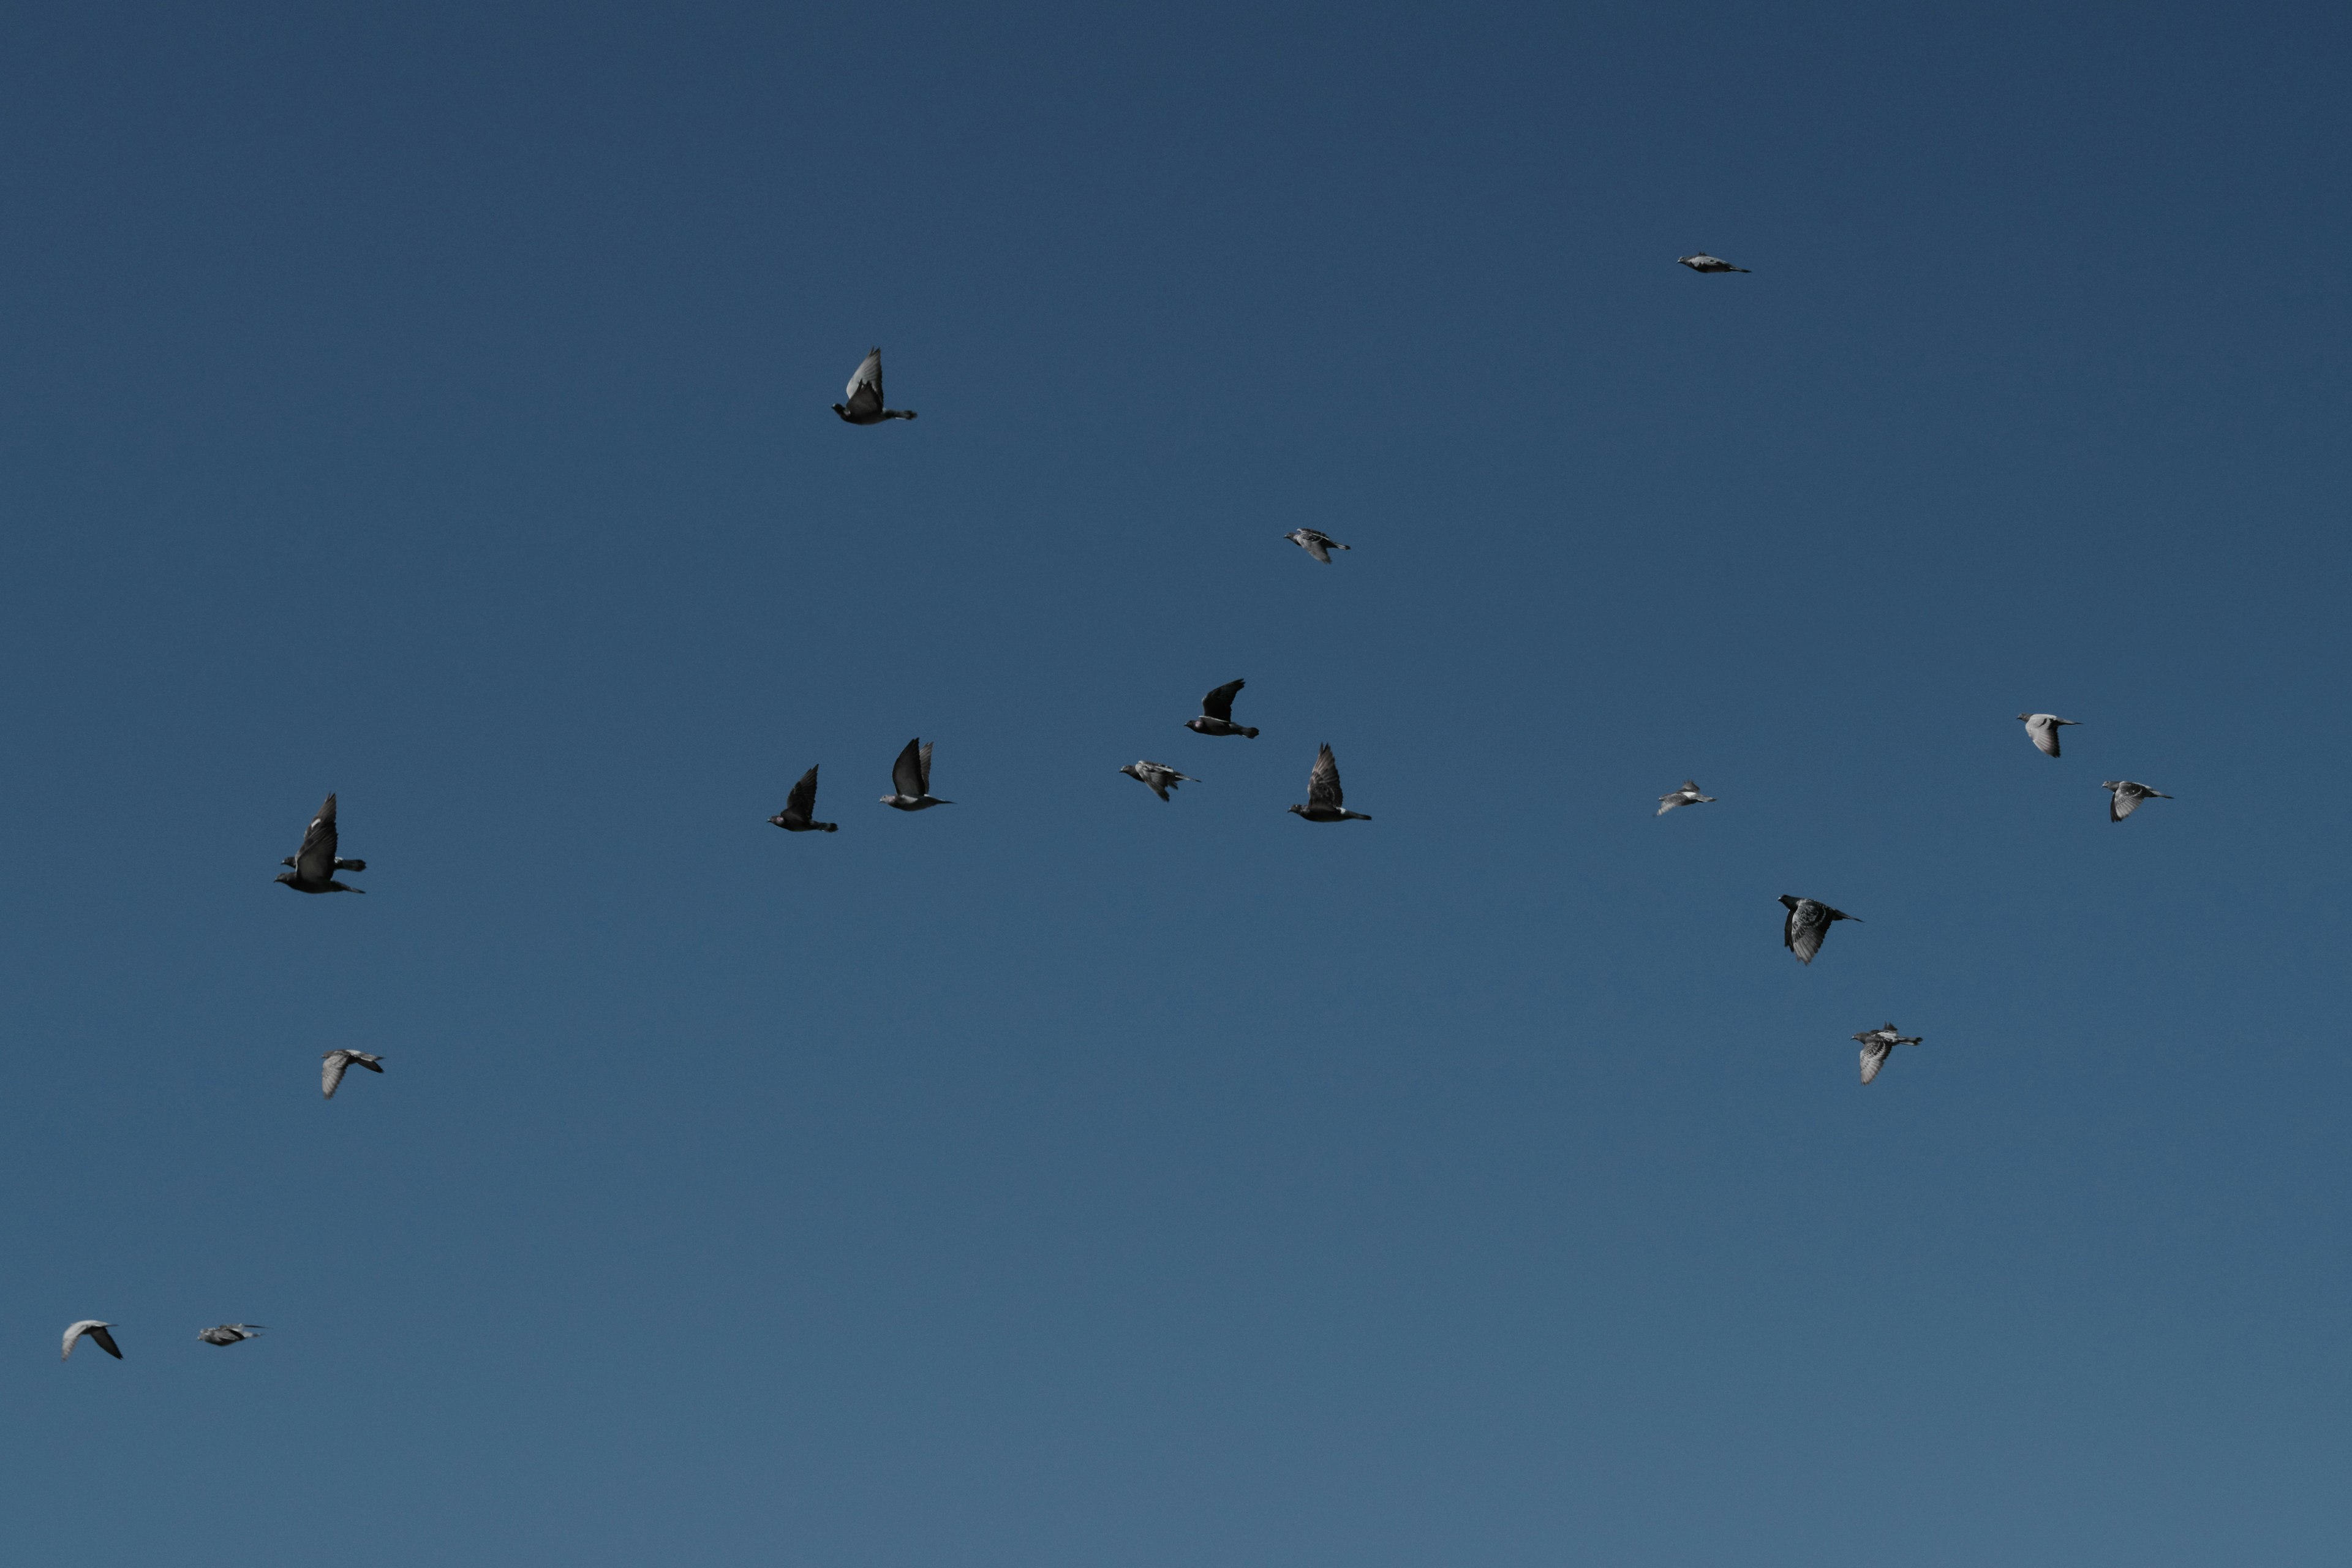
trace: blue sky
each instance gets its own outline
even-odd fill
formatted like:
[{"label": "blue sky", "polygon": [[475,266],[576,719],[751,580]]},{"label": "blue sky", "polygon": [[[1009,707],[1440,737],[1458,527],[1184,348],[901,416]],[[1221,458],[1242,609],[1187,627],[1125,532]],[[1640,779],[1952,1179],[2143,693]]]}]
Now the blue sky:
[{"label": "blue sky", "polygon": [[[59,1564],[1859,1564],[2332,1563],[2346,1533],[2345,827],[2325,788],[2345,773],[2343,15],[2322,7],[1235,8],[318,7],[85,7],[19,17],[0,75],[0,517],[6,867],[0,1511],[24,1560]],[[330,788],[369,896],[302,900],[269,882]],[[872,342],[916,424],[850,429],[826,410]],[[1369,825],[1311,827],[1285,814],[1327,740]],[[1780,947],[1782,891],[1851,910],[1811,970]],[[952,807],[905,817],[875,804],[916,733]],[[784,837],[762,821],[813,762],[838,835]],[[1238,675],[1254,742],[1184,733],[1201,691]],[[1850,1033],[1890,1018],[1927,1039],[1861,1090]],[[116,1321],[128,1360],[52,1352],[78,1317]],[[1143,755],[1201,776],[1166,806],[1114,770]],[[386,1058],[322,1105],[316,1059],[339,1044]],[[2175,795],[2112,826],[2098,781],[2121,775]],[[2052,763],[2011,718],[2030,708],[2083,721]],[[1279,537],[1305,523],[1356,547],[1324,568]],[[1654,796],[1690,775],[1721,802],[1654,820]],[[274,1331],[225,1352],[192,1338],[223,1319]],[[1698,278],[1672,258],[1704,247],[1755,271]]]}]

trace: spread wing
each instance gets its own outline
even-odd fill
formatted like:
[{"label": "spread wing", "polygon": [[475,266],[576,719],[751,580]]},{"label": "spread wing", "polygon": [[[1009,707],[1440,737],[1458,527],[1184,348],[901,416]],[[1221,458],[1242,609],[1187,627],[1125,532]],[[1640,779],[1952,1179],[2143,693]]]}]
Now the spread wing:
[{"label": "spread wing", "polygon": [[2135,812],[2141,803],[2142,795],[2136,787],[2111,785],[2110,822],[2118,822]]},{"label": "spread wing", "polygon": [[910,740],[893,764],[892,774],[894,788],[898,795],[908,799],[918,798],[925,793],[925,780],[929,749],[921,745],[919,738]]},{"label": "spread wing", "polygon": [[68,1359],[78,1339],[85,1333],[106,1352],[117,1359],[121,1359],[121,1353],[108,1331],[110,1325],[101,1321],[87,1320],[74,1322],[65,1331],[61,1349],[61,1360]]},{"label": "spread wing", "polygon": [[1329,563],[1330,558],[1328,551],[1329,542],[1327,537],[1312,531],[1306,531],[1304,536],[1300,542],[1314,559],[1322,563]]},{"label": "spread wing", "polygon": [[1318,758],[1311,772],[1308,791],[1308,805],[1339,808],[1343,803],[1342,788],[1335,756],[1326,742],[1320,747]]},{"label": "spread wing", "polygon": [[818,773],[818,767],[813,765],[792,788],[783,815],[812,819],[814,812]]},{"label": "spread wing", "polygon": [[929,783],[934,742],[925,742],[920,748],[919,761],[921,784],[921,794],[928,795],[929,792]]},{"label": "spread wing", "polygon": [[848,383],[845,392],[845,406],[852,415],[879,414],[884,406],[880,350],[877,347],[863,360]]},{"label": "spread wing", "polygon": [[1809,964],[1818,953],[1829,924],[1824,913],[1815,905],[1801,902],[1789,912],[1784,930],[1784,942],[1802,963]]},{"label": "spread wing", "polygon": [[338,1050],[326,1054],[322,1059],[321,1087],[323,1098],[331,1100],[350,1063],[349,1053]]},{"label": "spread wing", "polygon": [[1870,1084],[1878,1074],[1891,1052],[1891,1046],[1884,1040],[1874,1037],[1864,1045],[1860,1057],[1860,1082],[1864,1085]]},{"label": "spread wing", "polygon": [[2037,718],[2028,722],[2027,729],[2033,744],[2044,754],[2055,758],[2061,755],[2059,727],[2046,720]]},{"label": "spread wing", "polygon": [[331,792],[308,828],[295,861],[298,876],[308,881],[321,882],[333,879],[339,840],[336,823],[337,797]]},{"label": "spread wing", "polygon": [[110,1333],[108,1324],[95,1324],[88,1330],[89,1336],[99,1347],[115,1359],[122,1359],[122,1353]]},{"label": "spread wing", "polygon": [[1230,722],[1234,697],[1246,682],[1243,679],[1235,679],[1212,689],[1202,699],[1202,714],[1213,719]]}]

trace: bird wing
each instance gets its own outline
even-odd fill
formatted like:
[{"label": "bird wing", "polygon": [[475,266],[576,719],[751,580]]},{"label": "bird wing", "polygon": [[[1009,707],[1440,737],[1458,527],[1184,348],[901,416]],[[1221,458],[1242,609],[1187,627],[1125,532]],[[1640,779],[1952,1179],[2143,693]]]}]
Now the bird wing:
[{"label": "bird wing", "polygon": [[89,1336],[100,1348],[116,1359],[122,1359],[122,1354],[109,1331],[110,1325],[99,1323],[90,1326],[88,1331]]},{"label": "bird wing", "polygon": [[818,768],[813,765],[791,789],[784,815],[813,819],[816,794]]},{"label": "bird wing", "polygon": [[320,882],[331,879],[338,848],[337,796],[331,792],[308,827],[296,858],[296,868],[299,876],[307,881]]},{"label": "bird wing", "polygon": [[929,795],[932,757],[934,742],[925,742],[920,749],[919,759],[921,782],[921,795]]},{"label": "bird wing", "polygon": [[1213,689],[1202,698],[1202,706],[1203,714],[1210,718],[1230,722],[1234,697],[1245,683],[1245,679],[1235,679]]},{"label": "bird wing", "polygon": [[1874,1079],[1891,1052],[1891,1047],[1883,1041],[1874,1038],[1864,1046],[1860,1058],[1860,1077],[1862,1084],[1867,1085]]},{"label": "bird wing", "polygon": [[321,1087],[323,1098],[331,1100],[350,1063],[349,1053],[338,1050],[325,1054],[322,1059]]},{"label": "bird wing", "polygon": [[893,787],[898,795],[910,799],[919,798],[924,792],[924,765],[927,759],[927,748],[922,747],[919,738],[910,739],[892,766]]},{"label": "bird wing", "polygon": [[1339,808],[1343,803],[1342,788],[1335,756],[1327,742],[1320,747],[1318,758],[1311,772],[1308,791],[1308,804]]},{"label": "bird wing", "polygon": [[2116,787],[2112,790],[2110,805],[2111,822],[2117,822],[2133,814],[2141,803],[2142,796],[2136,787]]},{"label": "bird wing", "polygon": [[1313,531],[1303,531],[1304,536],[1300,542],[1308,553],[1319,563],[1328,563],[1330,559],[1328,552],[1330,542],[1324,536]]},{"label": "bird wing", "polygon": [[2061,752],[2059,734],[2056,726],[2044,718],[2038,716],[2027,721],[2026,729],[2032,742],[2043,754],[2055,758],[2059,756]]},{"label": "bird wing", "polygon": [[64,1332],[61,1348],[61,1360],[68,1359],[77,1340],[85,1332],[101,1329],[107,1326],[100,1321],[88,1320],[73,1322]]},{"label": "bird wing", "polygon": [[381,1058],[374,1054],[357,1051],[351,1051],[347,1053],[352,1064],[380,1074],[384,1072],[380,1064]]},{"label": "bird wing", "polygon": [[1806,907],[1801,904],[1790,912],[1784,931],[1784,942],[1802,963],[1809,964],[1818,953],[1829,924],[1825,917],[1809,921],[1801,919],[1799,911]]},{"label": "bird wing", "polygon": [[884,407],[880,351],[877,347],[869,352],[851,377],[845,391],[845,405],[852,415],[879,413]]}]

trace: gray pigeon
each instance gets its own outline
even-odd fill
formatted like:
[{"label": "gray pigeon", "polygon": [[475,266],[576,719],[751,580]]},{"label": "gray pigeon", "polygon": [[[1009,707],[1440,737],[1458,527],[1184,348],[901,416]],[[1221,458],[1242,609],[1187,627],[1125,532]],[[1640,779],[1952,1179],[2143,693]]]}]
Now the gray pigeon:
[{"label": "gray pigeon", "polygon": [[1210,690],[1202,700],[1202,714],[1185,722],[1185,727],[1205,736],[1218,737],[1237,735],[1246,738],[1255,738],[1260,732],[1257,728],[1236,724],[1231,720],[1234,699],[1245,684],[1244,679],[1235,679]]},{"label": "gray pigeon", "polygon": [[952,802],[932,797],[929,792],[933,744],[920,743],[919,738],[909,740],[893,765],[894,794],[880,797],[881,803],[904,811],[913,812]]},{"label": "gray pigeon", "polygon": [[1697,272],[1706,273],[1748,273],[1750,269],[1736,266],[1722,258],[1704,253],[1676,258],[1679,263]]},{"label": "gray pigeon", "polygon": [[1677,790],[1659,797],[1660,804],[1655,816],[1662,816],[1673,809],[1685,805],[1714,802],[1717,797],[1707,796],[1700,793],[1695,781],[1686,780]]},{"label": "gray pigeon", "polygon": [[337,796],[331,793],[307,828],[299,854],[282,858],[281,864],[294,868],[280,874],[274,880],[301,892],[314,894],[341,891],[365,892],[333,879],[336,871],[362,872],[367,868],[364,860],[338,858]]},{"label": "gray pigeon", "polygon": [[1369,816],[1344,809],[1342,790],[1335,756],[1328,743],[1323,743],[1311,773],[1307,803],[1291,805],[1287,809],[1311,822],[1328,823],[1348,820],[1372,820]]},{"label": "gray pigeon", "polygon": [[1893,1023],[1889,1022],[1879,1028],[1863,1031],[1851,1037],[1863,1047],[1860,1056],[1860,1082],[1865,1086],[1874,1081],[1895,1046],[1922,1044],[1921,1037],[1901,1036]]},{"label": "gray pigeon", "polygon": [[824,831],[828,833],[837,831],[838,824],[814,821],[814,815],[819,768],[813,765],[792,788],[785,808],[766,820],[788,832]]},{"label": "gray pigeon", "polygon": [[2021,713],[2017,717],[2023,724],[2032,744],[2045,755],[2054,758],[2061,756],[2060,726],[2076,725],[2079,721],[2066,720],[2051,713]]},{"label": "gray pigeon", "polygon": [[1802,963],[1809,966],[1820,949],[1832,924],[1838,921],[1857,920],[1843,911],[1811,900],[1790,895],[1780,895],[1779,900],[1788,910],[1784,925],[1784,944]]},{"label": "gray pigeon", "polygon": [[2111,790],[2110,822],[2119,822],[2133,814],[2144,800],[2149,798],[2174,798],[2135,781],[2104,781],[2102,787]]},{"label": "gray pigeon", "polygon": [[323,1098],[332,1100],[348,1067],[356,1066],[379,1074],[384,1070],[379,1064],[382,1058],[379,1055],[346,1048],[339,1048],[324,1054],[322,1060],[321,1086]]},{"label": "gray pigeon", "polygon": [[257,1337],[266,1326],[242,1323],[225,1323],[200,1331],[196,1336],[203,1342],[217,1346],[226,1346]]},{"label": "gray pigeon", "polygon": [[1329,552],[1333,550],[1346,551],[1351,548],[1314,529],[1300,526],[1284,536],[1306,551],[1317,561],[1323,563],[1330,563]]},{"label": "gray pigeon", "polygon": [[96,1320],[83,1320],[70,1324],[64,1333],[61,1352],[61,1361],[69,1358],[78,1340],[85,1334],[104,1352],[115,1359],[122,1359],[122,1353],[109,1331],[114,1324]]},{"label": "gray pigeon", "polygon": [[1200,782],[1166,765],[1146,760],[1139,760],[1134,763],[1122,766],[1118,771],[1142,783],[1153,791],[1163,802],[1171,799],[1170,792],[1177,788],[1180,782]]},{"label": "gray pigeon", "polygon": [[835,404],[832,408],[844,421],[856,425],[874,426],[890,419],[912,420],[918,416],[914,411],[888,409],[884,405],[880,353],[878,346],[870,351],[852,376],[845,392],[846,404]]}]

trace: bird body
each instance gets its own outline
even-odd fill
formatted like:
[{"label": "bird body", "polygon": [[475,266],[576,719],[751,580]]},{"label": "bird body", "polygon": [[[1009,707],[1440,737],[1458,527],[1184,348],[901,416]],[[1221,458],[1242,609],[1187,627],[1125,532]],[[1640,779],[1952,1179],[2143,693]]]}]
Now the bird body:
[{"label": "bird body", "polygon": [[918,415],[912,410],[892,410],[884,406],[880,350],[876,346],[860,363],[847,384],[845,404],[832,405],[833,410],[845,422],[855,425],[877,425],[889,419],[913,420]]},{"label": "bird body", "polygon": [[280,863],[293,868],[278,876],[275,880],[303,893],[362,892],[366,891],[334,879],[337,871],[364,871],[365,860],[338,858],[337,795],[331,792],[308,827],[298,855],[284,858]]},{"label": "bird body", "polygon": [[2104,781],[2102,787],[2111,791],[2110,823],[2118,822],[2133,814],[2144,800],[2150,798],[2174,798],[2135,781]]},{"label": "bird body", "polygon": [[322,1060],[321,1087],[323,1098],[332,1100],[348,1067],[357,1066],[381,1075],[384,1070],[380,1065],[381,1055],[345,1048],[338,1048],[324,1054]]},{"label": "bird body", "polygon": [[822,831],[830,833],[837,831],[838,824],[814,821],[814,815],[819,768],[814,764],[792,788],[785,808],[766,820],[787,832]]},{"label": "bird body", "polygon": [[1695,271],[1704,273],[1747,273],[1752,269],[1736,266],[1722,258],[1703,253],[1677,258],[1678,262]]},{"label": "bird body", "polygon": [[929,784],[933,747],[931,743],[922,743],[918,737],[909,741],[893,765],[894,794],[880,797],[880,803],[903,811],[915,812],[933,806],[954,803],[931,796]]},{"label": "bird body", "polygon": [[1717,797],[1707,796],[1700,793],[1694,780],[1686,780],[1678,789],[1658,797],[1660,803],[1655,816],[1662,816],[1681,805],[1714,802]]},{"label": "bird body", "polygon": [[61,1362],[69,1357],[79,1339],[86,1335],[105,1352],[116,1359],[122,1359],[122,1353],[109,1331],[114,1324],[103,1321],[85,1320],[71,1323],[64,1332],[61,1350]]},{"label": "bird body", "polygon": [[1369,816],[1345,809],[1340,781],[1334,753],[1327,742],[1322,745],[1311,772],[1307,803],[1291,805],[1287,809],[1310,822],[1329,823],[1349,820],[1372,820]]},{"label": "bird body", "polygon": [[2021,713],[2018,717],[2022,723],[2032,744],[2045,755],[2055,759],[2061,755],[2060,726],[2076,725],[2078,721],[2066,720],[2051,713]]},{"label": "bird body", "polygon": [[1150,789],[1163,801],[1171,800],[1170,792],[1177,788],[1180,782],[1200,782],[1164,764],[1139,759],[1134,763],[1122,766],[1118,771],[1138,780]]},{"label": "bird body", "polygon": [[201,1342],[216,1346],[226,1346],[258,1337],[265,1326],[241,1323],[224,1323],[199,1331],[196,1336]]},{"label": "bird body", "polygon": [[1202,714],[1186,721],[1184,727],[1205,736],[1219,737],[1238,735],[1246,738],[1255,738],[1260,732],[1257,728],[1237,724],[1231,719],[1234,697],[1244,686],[1245,680],[1237,679],[1210,690],[1202,700]]},{"label": "bird body", "polygon": [[1300,526],[1284,536],[1306,551],[1318,563],[1328,564],[1330,561],[1329,552],[1333,550],[1346,551],[1351,548],[1314,529]]},{"label": "bird body", "polygon": [[1889,1022],[1878,1028],[1857,1033],[1851,1037],[1862,1045],[1860,1058],[1860,1082],[1866,1087],[1874,1080],[1896,1046],[1923,1044],[1921,1037],[1901,1036],[1893,1023]]},{"label": "bird body", "polygon": [[1788,911],[1784,923],[1784,945],[1802,963],[1809,966],[1819,951],[1833,921],[1857,919],[1840,910],[1809,899],[1784,894],[1778,897]]}]

